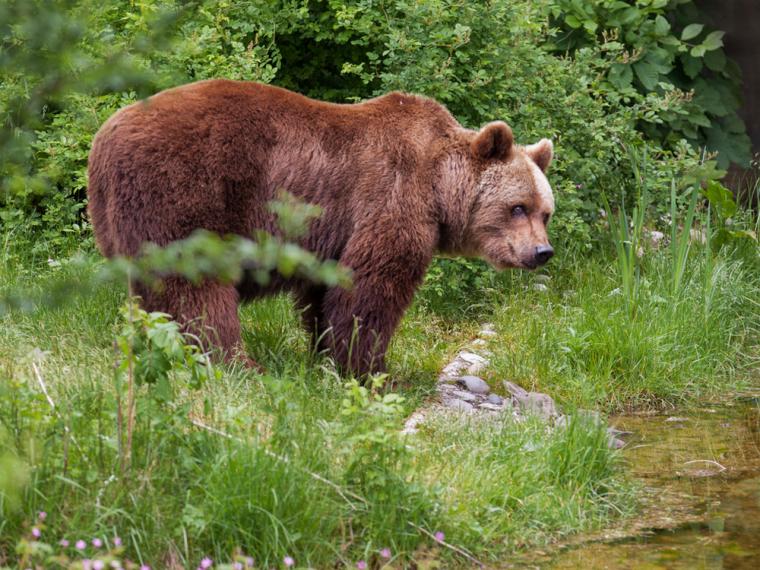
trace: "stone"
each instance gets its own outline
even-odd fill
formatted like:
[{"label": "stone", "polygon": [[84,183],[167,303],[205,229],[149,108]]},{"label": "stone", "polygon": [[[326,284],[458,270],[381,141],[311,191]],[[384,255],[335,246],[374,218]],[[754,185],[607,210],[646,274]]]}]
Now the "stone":
[{"label": "stone", "polygon": [[490,394],[487,398],[487,402],[493,404],[493,405],[502,406],[504,403],[504,399],[500,396],[496,394]]},{"label": "stone", "polygon": [[541,283],[545,284],[549,282],[551,278],[549,275],[543,274],[539,274],[535,275],[534,280],[537,283]]},{"label": "stone", "polygon": [[472,393],[484,395],[490,393],[490,387],[486,382],[477,376],[465,375],[457,379],[457,383],[464,387]]},{"label": "stone", "polygon": [[479,335],[485,337],[492,337],[498,335],[494,329],[494,325],[491,323],[484,323],[479,331]]},{"label": "stone", "polygon": [[449,396],[468,402],[474,402],[478,400],[478,396],[468,391],[454,389],[449,391]]},{"label": "stone", "polygon": [[506,390],[519,401],[527,396],[528,392],[521,387],[513,383],[508,381],[504,381],[503,384]]},{"label": "stone", "polygon": [[499,405],[497,405],[487,402],[486,402],[479,405],[477,409],[481,409],[495,412],[499,412],[503,411],[504,407]]},{"label": "stone", "polygon": [[517,399],[521,407],[527,412],[538,416],[546,420],[550,420],[560,416],[555,403],[551,397],[545,394],[536,392],[530,392],[523,400]]},{"label": "stone", "polygon": [[672,423],[682,423],[688,421],[689,418],[684,417],[680,417],[672,416],[664,420],[665,422]]},{"label": "stone", "polygon": [[470,412],[474,411],[474,406],[467,402],[457,399],[449,399],[451,400],[444,401],[444,405],[449,408],[455,410],[463,412]]},{"label": "stone", "polygon": [[544,292],[548,291],[548,286],[542,283],[536,283],[532,286],[534,290],[540,292]]}]

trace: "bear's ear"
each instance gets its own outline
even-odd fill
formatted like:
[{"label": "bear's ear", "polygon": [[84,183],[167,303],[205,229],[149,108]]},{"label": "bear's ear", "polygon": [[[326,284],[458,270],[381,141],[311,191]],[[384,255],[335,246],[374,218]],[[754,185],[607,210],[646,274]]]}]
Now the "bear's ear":
[{"label": "bear's ear", "polygon": [[471,148],[474,154],[481,159],[490,160],[504,160],[509,154],[513,144],[513,135],[510,127],[505,123],[501,121],[495,121],[486,125],[480,130],[471,143]]},{"label": "bear's ear", "polygon": [[528,155],[544,173],[551,163],[553,156],[553,144],[551,140],[547,139],[542,139],[537,143],[525,147],[525,151]]}]

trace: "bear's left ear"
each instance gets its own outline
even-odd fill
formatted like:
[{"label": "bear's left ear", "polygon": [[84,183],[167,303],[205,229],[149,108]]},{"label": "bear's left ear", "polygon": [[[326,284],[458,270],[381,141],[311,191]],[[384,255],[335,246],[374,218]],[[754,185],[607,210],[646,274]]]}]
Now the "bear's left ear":
[{"label": "bear's left ear", "polygon": [[553,144],[551,140],[547,139],[542,139],[537,143],[525,147],[525,151],[528,155],[544,173],[551,163],[553,156]]},{"label": "bear's left ear", "polygon": [[501,121],[495,121],[486,125],[480,130],[471,143],[471,148],[474,154],[481,159],[490,160],[504,160],[509,154],[513,144],[513,135],[510,127],[505,123]]}]

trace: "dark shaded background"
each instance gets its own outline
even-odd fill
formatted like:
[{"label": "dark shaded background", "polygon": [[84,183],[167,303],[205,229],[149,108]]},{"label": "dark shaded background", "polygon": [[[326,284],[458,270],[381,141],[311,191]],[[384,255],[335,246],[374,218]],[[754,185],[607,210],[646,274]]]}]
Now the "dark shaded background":
[{"label": "dark shaded background", "polygon": [[741,66],[743,74],[743,96],[744,102],[741,113],[752,141],[754,153],[760,152],[760,0],[700,0],[698,4],[716,27],[727,32],[724,41],[727,54]]}]

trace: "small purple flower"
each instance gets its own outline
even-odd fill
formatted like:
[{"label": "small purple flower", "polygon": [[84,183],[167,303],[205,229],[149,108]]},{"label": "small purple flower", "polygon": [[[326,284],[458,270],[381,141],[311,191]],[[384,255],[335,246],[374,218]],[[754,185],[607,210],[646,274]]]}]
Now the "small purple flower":
[{"label": "small purple flower", "polygon": [[367,568],[367,563],[363,560],[361,560],[357,562],[356,566],[357,570],[366,570]]},{"label": "small purple flower", "polygon": [[384,559],[390,559],[392,555],[390,548],[385,547],[387,548],[383,548],[380,552],[380,556]]},{"label": "small purple flower", "polygon": [[103,544],[102,540],[98,538],[94,538],[92,541],[92,545],[96,548],[100,548]]},{"label": "small purple flower", "polygon": [[204,557],[201,562],[199,567],[205,570],[211,567],[213,563],[212,559],[208,558],[209,557]]},{"label": "small purple flower", "polygon": [[248,567],[253,567],[254,565],[254,561],[253,557],[246,557],[245,560],[245,566]]},{"label": "small purple flower", "polygon": [[84,550],[86,548],[87,544],[85,541],[80,539],[75,544],[76,549],[80,550]]},{"label": "small purple flower", "polygon": [[140,566],[140,570],[151,570],[150,566],[145,564],[144,564]]},{"label": "small purple flower", "polygon": [[294,566],[295,562],[293,558],[289,556],[285,556],[283,560],[284,563],[286,567],[290,567]]},{"label": "small purple flower", "polygon": [[100,560],[95,560],[92,565],[92,569],[95,570],[103,570],[105,566],[104,562]]},{"label": "small purple flower", "polygon": [[236,570],[243,570],[244,566],[243,567],[243,563],[239,562],[235,562],[233,565],[233,569]]},{"label": "small purple flower", "polygon": [[440,543],[441,543],[444,541],[445,537],[444,533],[440,531],[437,531],[434,535],[435,540]]},{"label": "small purple flower", "polygon": [[40,538],[41,534],[41,530],[37,527],[33,527],[31,531],[32,536],[37,539]]},{"label": "small purple flower", "polygon": [[89,559],[83,559],[82,562],[82,566],[83,570],[92,570],[92,561]]},{"label": "small purple flower", "polygon": [[38,514],[38,518],[40,521],[44,521],[47,517],[47,513],[44,511],[40,511]]},{"label": "small purple flower", "polygon": [[113,538],[113,543],[115,547],[120,547],[122,544],[122,539],[119,537],[117,536]]},{"label": "small purple flower", "polygon": [[59,545],[64,548],[68,547],[69,545],[69,541],[66,539],[62,539],[59,541]]},{"label": "small purple flower", "polygon": [[575,185],[576,189],[580,190],[583,186],[582,184],[577,184]]}]

